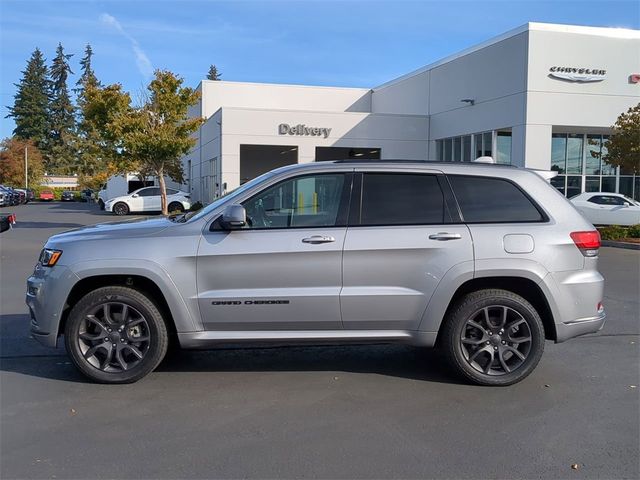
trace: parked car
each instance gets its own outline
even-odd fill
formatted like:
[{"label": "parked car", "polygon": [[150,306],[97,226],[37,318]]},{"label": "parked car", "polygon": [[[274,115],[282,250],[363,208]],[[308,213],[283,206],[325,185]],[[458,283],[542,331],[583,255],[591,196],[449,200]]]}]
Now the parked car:
[{"label": "parked car", "polygon": [[72,191],[63,191],[61,195],[61,201],[75,201],[75,193]]},{"label": "parked car", "polygon": [[27,196],[27,203],[35,200],[35,193],[33,189],[28,188],[26,189],[25,189]]},{"label": "parked car", "polygon": [[53,191],[49,190],[41,190],[40,192],[39,199],[42,201],[53,201],[54,199],[54,195]]},{"label": "parked car", "polygon": [[588,192],[572,197],[570,200],[573,204],[585,217],[588,220],[595,225],[616,225],[627,226],[640,224],[640,203],[624,195],[620,194],[604,192]]},{"label": "parked car", "polygon": [[[117,215],[125,215],[131,212],[146,212],[161,211],[161,199],[159,187],[145,187],[135,191],[128,195],[113,198],[105,202],[105,210],[113,213]],[[190,196],[188,193],[173,189],[167,188],[167,202],[169,212],[182,212],[190,208]]]},{"label": "parked car", "polygon": [[31,334],[43,344],[54,348],[61,334],[74,365],[92,380],[107,383],[132,383],[154,370],[166,353],[171,331],[182,348],[210,348],[227,342],[330,343],[401,342],[428,347],[440,346],[452,368],[469,381],[484,385],[510,385],[532,373],[543,354],[545,339],[557,342],[600,330],[604,325],[603,278],[597,269],[600,238],[593,226],[537,172],[516,167],[478,164],[377,161],[337,161],[291,165],[266,173],[198,211],[175,216],[98,225],[54,235],[46,243],[33,273],[28,279],[26,300],[31,316]]},{"label": "parked car", "polygon": [[11,204],[11,195],[9,191],[4,188],[4,187],[0,186],[0,207],[10,206]]},{"label": "parked car", "polygon": [[15,206],[20,204],[20,194],[10,186],[2,186],[2,188],[5,192],[7,196],[8,200],[8,206]]},{"label": "parked car", "polygon": [[8,214],[0,214],[0,233],[9,230],[16,222],[16,215],[12,213]]},{"label": "parked car", "polygon": [[93,201],[94,197],[94,191],[91,189],[85,189],[81,191],[80,196],[80,200],[83,202],[89,202]]}]

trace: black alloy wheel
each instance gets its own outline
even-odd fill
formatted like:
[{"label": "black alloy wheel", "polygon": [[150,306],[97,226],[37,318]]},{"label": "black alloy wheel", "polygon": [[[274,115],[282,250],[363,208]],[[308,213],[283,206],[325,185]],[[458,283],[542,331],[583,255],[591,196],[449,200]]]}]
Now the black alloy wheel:
[{"label": "black alloy wheel", "polygon": [[73,362],[82,373],[94,381],[102,383],[129,383],[137,381],[154,370],[166,354],[168,343],[167,329],[162,315],[153,301],[142,292],[129,287],[117,286],[101,287],[88,293],[73,306],[65,326],[65,346]]},{"label": "black alloy wheel", "polygon": [[535,369],[544,351],[545,334],[542,321],[537,311],[526,299],[510,291],[495,289],[486,289],[467,294],[453,307],[445,320],[438,338],[444,348],[450,365],[460,374],[475,383],[482,385],[510,385],[521,381]]}]

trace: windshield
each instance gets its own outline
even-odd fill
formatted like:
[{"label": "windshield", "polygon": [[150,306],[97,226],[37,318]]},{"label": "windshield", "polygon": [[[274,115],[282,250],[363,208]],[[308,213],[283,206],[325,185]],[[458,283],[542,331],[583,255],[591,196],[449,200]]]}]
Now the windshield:
[{"label": "windshield", "polygon": [[220,197],[210,204],[199,211],[187,213],[181,221],[197,220],[205,216],[229,200],[240,195],[273,175],[270,171],[242,185],[236,189],[231,191]]}]

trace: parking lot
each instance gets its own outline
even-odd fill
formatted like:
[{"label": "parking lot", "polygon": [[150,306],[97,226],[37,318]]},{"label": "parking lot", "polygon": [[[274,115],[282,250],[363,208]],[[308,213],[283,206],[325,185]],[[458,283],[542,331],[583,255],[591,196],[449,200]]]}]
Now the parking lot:
[{"label": "parking lot", "polygon": [[155,373],[135,385],[109,386],[87,383],[68,360],[63,349],[49,350],[28,337],[28,317],[24,299],[25,282],[47,237],[63,230],[117,219],[88,204],[33,204],[1,209],[17,213],[18,223],[13,230],[0,234],[0,409],[0,478],[542,478],[639,478],[640,251],[602,247],[600,269],[607,280],[604,300],[609,319],[603,331],[558,345],[549,343],[538,369],[520,384],[503,388],[478,387],[463,383],[448,370],[435,351],[395,345],[226,348],[213,351],[172,353]]}]

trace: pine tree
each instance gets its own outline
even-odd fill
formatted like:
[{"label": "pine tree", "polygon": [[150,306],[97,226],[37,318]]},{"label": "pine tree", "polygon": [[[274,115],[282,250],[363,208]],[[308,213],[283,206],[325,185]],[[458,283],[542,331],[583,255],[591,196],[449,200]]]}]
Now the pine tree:
[{"label": "pine tree", "polygon": [[212,64],[209,69],[209,71],[207,75],[207,80],[220,81],[221,79],[221,73],[219,73],[216,66]]},{"label": "pine tree", "polygon": [[9,113],[6,117],[12,117],[15,123],[14,136],[23,139],[32,139],[41,149],[48,139],[49,128],[48,115],[49,87],[47,75],[48,71],[42,52],[36,48],[27,63],[26,69],[22,72],[23,76],[19,83],[15,85],[17,89],[13,107],[8,107]]},{"label": "pine tree", "polygon": [[89,115],[88,112],[89,102],[93,92],[102,87],[93,69],[92,64],[93,51],[91,45],[87,44],[85,48],[85,53],[80,62],[81,70],[80,77],[76,83],[77,87],[74,91],[77,95],[77,147],[78,167],[79,173],[91,177],[97,173],[105,169],[106,160],[102,154],[100,146],[100,135],[92,121],[88,120]]},{"label": "pine tree", "polygon": [[51,171],[61,174],[75,173],[75,122],[74,107],[72,103],[67,85],[68,74],[73,74],[69,65],[69,60],[73,55],[64,53],[63,45],[59,43],[50,71],[51,98],[49,108],[49,116],[51,137],[50,144],[47,149],[47,168]]}]

